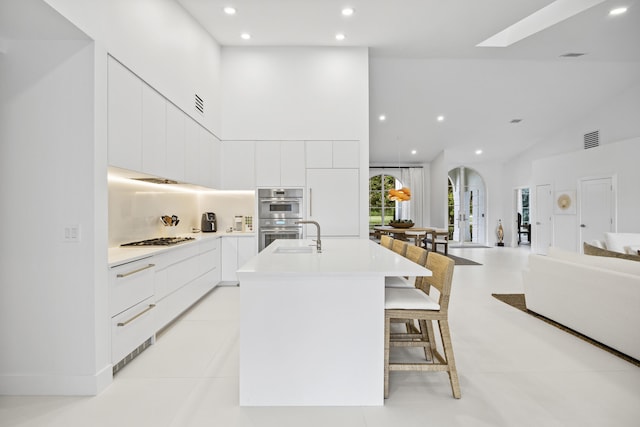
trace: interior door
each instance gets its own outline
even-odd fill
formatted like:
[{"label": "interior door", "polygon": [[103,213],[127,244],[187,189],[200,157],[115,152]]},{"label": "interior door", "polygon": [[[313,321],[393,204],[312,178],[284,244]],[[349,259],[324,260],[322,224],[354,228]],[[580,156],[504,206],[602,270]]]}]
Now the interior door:
[{"label": "interior door", "polygon": [[551,185],[547,184],[545,185],[537,185],[536,188],[535,213],[535,223],[532,232],[535,236],[532,242],[535,253],[542,254],[547,254],[551,241],[552,219],[552,202]]},{"label": "interior door", "polygon": [[615,231],[614,212],[614,199],[613,182],[611,176],[606,178],[588,179],[580,180],[579,215],[579,222],[580,252],[582,252],[582,242],[588,242],[594,240],[603,240],[605,232]]}]

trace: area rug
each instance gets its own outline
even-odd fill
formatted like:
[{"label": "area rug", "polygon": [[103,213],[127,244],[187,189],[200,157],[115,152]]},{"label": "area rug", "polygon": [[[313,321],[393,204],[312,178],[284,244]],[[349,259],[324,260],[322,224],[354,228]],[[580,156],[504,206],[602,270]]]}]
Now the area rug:
[{"label": "area rug", "polygon": [[640,368],[640,361],[624,354],[616,350],[573,330],[545,317],[527,309],[525,295],[523,294],[492,294],[493,297],[517,309],[526,313],[562,330],[583,340],[622,359]]},{"label": "area rug", "polygon": [[447,256],[455,261],[455,265],[482,265],[482,264],[469,259],[464,258],[449,254]]}]

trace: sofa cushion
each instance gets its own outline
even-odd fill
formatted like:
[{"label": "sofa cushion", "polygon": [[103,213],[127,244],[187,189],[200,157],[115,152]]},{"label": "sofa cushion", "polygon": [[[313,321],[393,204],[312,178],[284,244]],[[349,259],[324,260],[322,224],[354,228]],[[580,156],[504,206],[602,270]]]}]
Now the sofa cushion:
[{"label": "sofa cushion", "polygon": [[585,255],[599,256],[617,258],[630,260],[635,261],[640,261],[640,256],[631,254],[617,252],[606,249],[598,248],[591,245],[585,242],[583,245],[583,251]]},{"label": "sofa cushion", "polygon": [[622,253],[626,253],[625,247],[631,246],[640,245],[640,233],[620,233],[607,232],[605,235],[605,243],[608,250]]},{"label": "sofa cushion", "polygon": [[548,257],[554,258],[577,264],[611,270],[618,272],[640,276],[640,263],[631,260],[601,256],[593,256],[585,255],[574,252],[568,251],[553,247],[550,247],[548,251]]}]

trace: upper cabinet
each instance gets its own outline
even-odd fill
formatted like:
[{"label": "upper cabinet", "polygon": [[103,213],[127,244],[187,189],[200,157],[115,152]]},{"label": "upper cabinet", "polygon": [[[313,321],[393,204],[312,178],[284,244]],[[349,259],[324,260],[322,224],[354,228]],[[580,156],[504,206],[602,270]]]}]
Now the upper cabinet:
[{"label": "upper cabinet", "polygon": [[220,142],[216,137],[116,60],[109,56],[108,67],[108,148],[110,165],[178,181],[216,188],[220,187]]},{"label": "upper cabinet", "polygon": [[166,107],[166,152],[167,178],[173,179],[179,181],[185,181],[185,159],[186,121],[189,120],[183,112],[172,103],[167,102]]},{"label": "upper cabinet", "polygon": [[220,168],[222,173],[221,188],[227,190],[255,190],[256,183],[255,176],[255,143],[252,141],[224,141],[221,145],[220,151],[221,155]]},{"label": "upper cabinet", "polygon": [[256,186],[261,187],[303,187],[305,184],[305,144],[301,141],[260,141],[255,143]]},{"label": "upper cabinet", "polygon": [[166,127],[166,102],[165,98],[147,84],[142,84],[142,171],[159,176],[167,177],[167,150]]},{"label": "upper cabinet", "polygon": [[109,56],[108,67],[108,158],[110,165],[138,171],[142,171],[142,94],[143,82],[120,63]]},{"label": "upper cabinet", "polygon": [[360,168],[359,141],[306,141],[306,168]]}]

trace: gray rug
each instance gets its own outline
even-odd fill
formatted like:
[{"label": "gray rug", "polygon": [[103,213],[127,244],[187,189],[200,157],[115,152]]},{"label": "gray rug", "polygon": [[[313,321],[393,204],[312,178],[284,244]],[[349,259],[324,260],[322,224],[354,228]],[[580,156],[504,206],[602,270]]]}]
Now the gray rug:
[{"label": "gray rug", "polygon": [[552,320],[527,309],[525,295],[523,294],[492,294],[493,297],[521,311],[539,319],[591,344],[616,356],[640,368],[640,361],[590,338],[578,332]]},{"label": "gray rug", "polygon": [[447,256],[455,261],[455,265],[482,265],[482,264],[469,259],[464,258],[449,254]]}]

